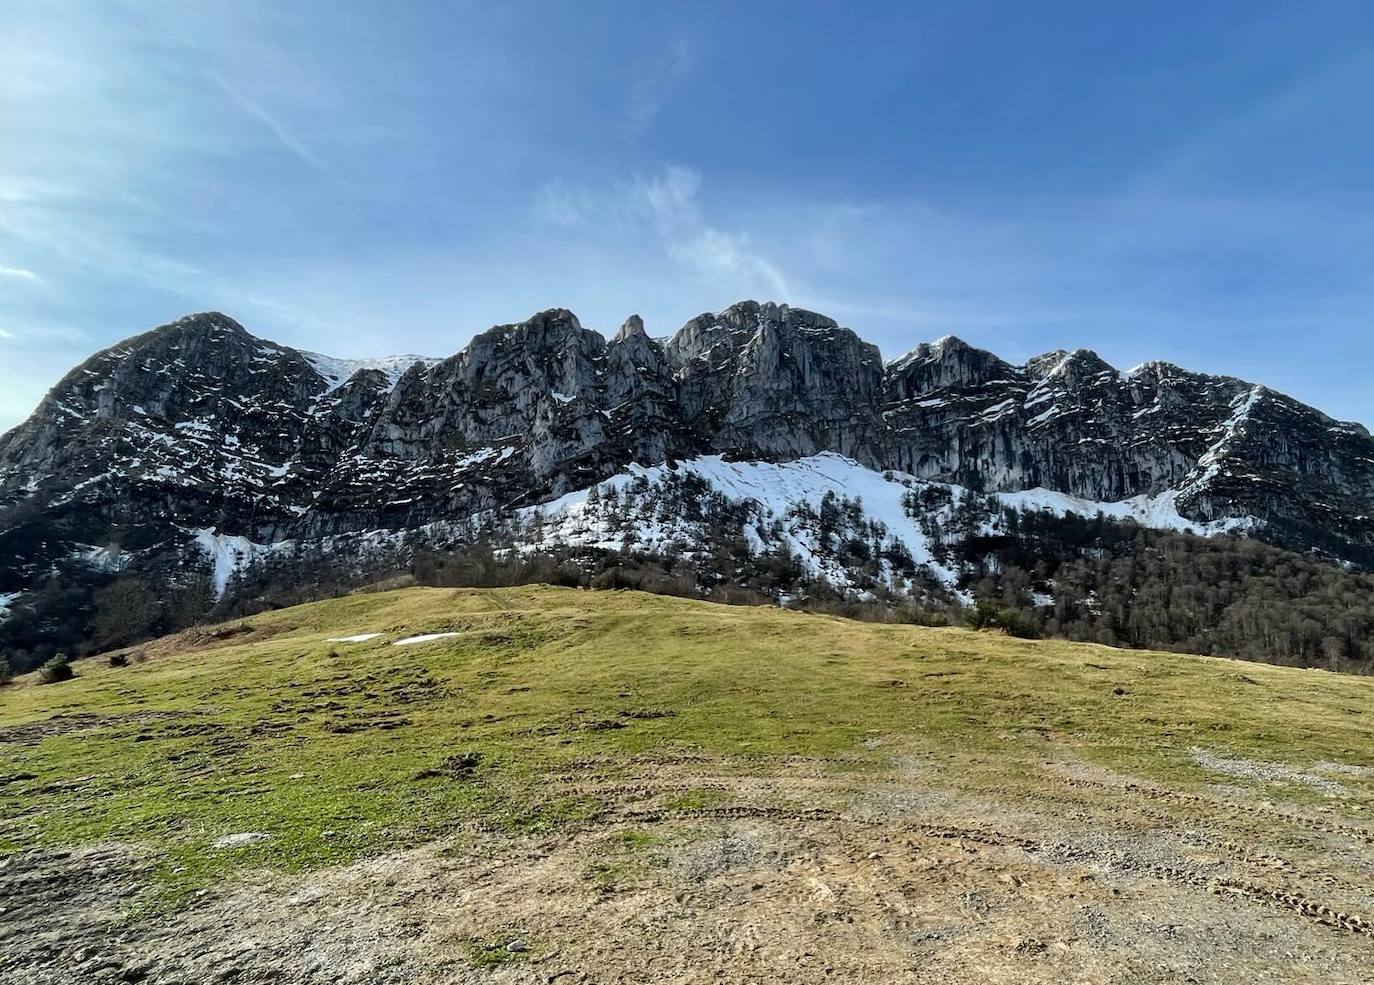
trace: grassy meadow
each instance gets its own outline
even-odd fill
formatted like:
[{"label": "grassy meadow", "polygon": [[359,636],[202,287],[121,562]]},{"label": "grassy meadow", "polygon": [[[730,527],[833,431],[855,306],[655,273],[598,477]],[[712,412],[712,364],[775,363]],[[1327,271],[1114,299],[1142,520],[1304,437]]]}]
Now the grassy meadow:
[{"label": "grassy meadow", "polygon": [[[993,789],[1034,783],[1048,760],[1095,763],[1144,778],[1186,785],[1217,781],[1195,765],[1192,749],[1299,767],[1335,760],[1350,767],[1374,766],[1368,726],[1374,680],[1224,660],[942,629],[861,623],[770,608],[733,607],[629,592],[593,592],[537,586],[498,590],[408,589],[322,601],[152,643],[125,667],[101,657],[78,661],[74,681],[41,686],[30,676],[0,690],[0,855],[107,840],[150,845],[170,902],[237,868],[301,869],[326,865],[471,829],[537,833],[594,817],[608,806],[590,795],[545,796],[540,777],[573,761],[687,754],[764,764],[778,756],[812,757],[852,772],[915,753]],[[1374,804],[1374,786],[1352,771],[1353,810]],[[245,832],[271,835],[226,851],[216,840]],[[1316,796],[1301,786],[1270,784],[1294,802]],[[407,646],[396,639],[435,632],[455,635]],[[368,632],[382,634],[365,642],[327,642]]]}]

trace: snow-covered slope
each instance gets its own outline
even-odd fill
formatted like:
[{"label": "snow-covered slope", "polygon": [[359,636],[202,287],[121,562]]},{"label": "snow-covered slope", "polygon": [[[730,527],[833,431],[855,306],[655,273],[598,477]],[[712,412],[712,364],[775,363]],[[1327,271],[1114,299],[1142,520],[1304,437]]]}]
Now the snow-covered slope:
[{"label": "snow-covered slope", "polygon": [[1177,505],[1180,491],[1170,490],[1155,496],[1138,496],[1115,502],[1100,502],[1083,499],[1051,490],[1038,489],[994,494],[995,498],[1007,507],[1019,510],[1047,510],[1059,516],[1072,515],[1091,517],[1099,514],[1115,520],[1129,520],[1150,528],[1183,532],[1204,536],[1243,532],[1254,527],[1257,522],[1254,517],[1226,517],[1216,521],[1200,522],[1187,519],[1180,514]]},{"label": "snow-covered slope", "polygon": [[217,534],[212,527],[194,531],[194,541],[211,561],[211,588],[215,599],[221,598],[235,575],[255,562],[274,554],[289,553],[294,546],[292,540],[267,545],[255,543],[242,536]]},{"label": "snow-covered slope", "polygon": [[386,376],[390,388],[394,388],[406,371],[417,363],[430,367],[442,360],[414,355],[397,355],[371,358],[353,359],[334,357],[302,350],[301,354],[325,380],[329,388],[327,393],[332,393],[360,371],[367,370],[377,370]]},{"label": "snow-covered slope", "polygon": [[[854,558],[846,558],[844,539],[861,538],[871,543],[874,579],[899,592],[909,589],[915,572],[952,589],[962,574],[948,549],[963,535],[997,533],[1001,522],[997,507],[1134,521],[1144,526],[1209,536],[1246,529],[1253,521],[1239,517],[1206,524],[1191,521],[1178,514],[1175,491],[1106,504],[1041,489],[979,497],[961,486],[925,481],[906,473],[872,470],[842,455],[825,453],[788,462],[729,461],[715,454],[669,465],[636,466],[596,485],[520,511],[516,533],[526,550],[562,547],[593,547],[698,556],[712,551],[712,527],[722,515],[737,523],[746,543],[757,553],[784,550],[799,560],[808,574],[837,586],[856,585]],[[956,512],[972,499],[987,504],[971,529],[956,523]],[[705,489],[736,509],[714,512],[702,505]]]},{"label": "snow-covered slope", "polygon": [[718,454],[653,466],[632,465],[613,477],[545,503],[519,509],[512,514],[485,511],[450,521],[436,521],[407,531],[384,528],[309,541],[291,540],[261,543],[206,528],[184,531],[190,546],[210,562],[212,595],[222,598],[236,578],[262,563],[306,554],[374,561],[420,547],[442,549],[464,545],[481,531],[509,539],[519,551],[620,550],[718,565],[712,555],[726,538],[739,542],[753,558],[779,554],[795,560],[803,577],[863,595],[874,585],[901,595],[923,585],[966,602],[971,598],[960,586],[970,572],[961,567],[954,549],[968,536],[1001,534],[1004,509],[1133,521],[1147,527],[1208,536],[1245,531],[1256,521],[1245,517],[1200,524],[1178,514],[1175,491],[1118,502],[1095,502],[1044,489],[981,495],[960,486],[923,480],[904,472],[874,470],[833,452],[785,462],[731,461]]},{"label": "snow-covered slope", "polygon": [[[591,488],[571,493],[551,503],[520,511],[527,524],[538,520],[543,535],[528,542],[530,547],[589,546],[613,549],[629,545],[651,552],[672,549],[685,554],[702,553],[712,548],[702,512],[664,508],[663,498],[652,495],[671,479],[693,476],[726,500],[742,508],[744,540],[757,552],[783,546],[799,559],[811,577],[820,577],[841,586],[854,580],[823,539],[819,513],[826,498],[860,500],[865,523],[877,525],[876,538],[880,545],[902,545],[915,563],[943,583],[953,585],[958,574],[936,560],[927,537],[914,517],[903,510],[902,499],[920,481],[904,474],[874,472],[843,456],[826,452],[787,463],[731,462],[716,454],[678,463],[674,466],[630,466],[628,470]],[[890,564],[883,564],[883,580],[898,581]]]}]

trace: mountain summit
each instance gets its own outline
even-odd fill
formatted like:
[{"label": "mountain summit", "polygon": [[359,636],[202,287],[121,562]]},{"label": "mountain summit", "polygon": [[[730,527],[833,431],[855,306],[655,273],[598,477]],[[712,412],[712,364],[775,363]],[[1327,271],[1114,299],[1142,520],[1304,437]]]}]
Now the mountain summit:
[{"label": "mountain summit", "polygon": [[460,543],[480,523],[586,489],[631,467],[668,466],[712,455],[733,462],[786,463],[831,454],[859,469],[896,473],[908,484],[939,483],[984,495],[1044,490],[1083,502],[1087,511],[1135,501],[1128,515],[1205,532],[1228,530],[1368,568],[1374,561],[1374,441],[1362,426],[1341,422],[1260,385],[1152,362],[1123,374],[1089,350],[1056,351],[1016,365],[950,336],[884,364],[877,348],[823,315],[781,304],[747,301],[692,319],[663,343],[650,337],[634,315],[610,341],[561,308],[492,328],[446,359],[334,360],[260,339],[220,312],[194,314],[99,352],[61,379],[28,421],[0,437],[0,594],[9,599],[37,590],[54,572],[140,573],[160,584],[206,583],[217,596],[232,590],[233,577],[276,550],[331,550],[350,537],[405,550],[421,543]]}]

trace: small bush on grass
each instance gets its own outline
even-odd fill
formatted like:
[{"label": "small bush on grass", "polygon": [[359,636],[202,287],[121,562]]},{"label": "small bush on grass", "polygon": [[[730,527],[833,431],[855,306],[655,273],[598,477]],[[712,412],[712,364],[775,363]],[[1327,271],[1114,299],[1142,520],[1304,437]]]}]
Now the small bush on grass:
[{"label": "small bush on grass", "polygon": [[978,630],[1001,630],[1012,636],[1031,639],[1038,638],[1039,633],[1033,618],[1020,610],[1009,608],[999,608],[986,599],[978,599],[966,613],[967,624],[972,628]]},{"label": "small bush on grass", "polygon": [[39,671],[39,681],[43,684],[50,684],[72,679],[75,676],[68,657],[64,653],[59,653],[42,665]]}]

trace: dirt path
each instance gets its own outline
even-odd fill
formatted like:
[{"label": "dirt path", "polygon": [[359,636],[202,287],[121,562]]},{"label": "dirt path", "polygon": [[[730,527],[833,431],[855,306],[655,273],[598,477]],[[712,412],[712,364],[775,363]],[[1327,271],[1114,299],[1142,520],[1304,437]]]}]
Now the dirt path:
[{"label": "dirt path", "polygon": [[1029,775],[1013,766],[977,768],[896,756],[886,770],[807,759],[731,761],[662,756],[629,761],[584,761],[546,778],[547,795],[589,794],[613,806],[593,822],[548,838],[520,837],[473,828],[443,843],[298,877],[266,874],[206,893],[170,917],[128,917],[147,882],[150,856],[134,846],[107,844],[78,851],[16,857],[0,868],[0,982],[30,985],[113,982],[183,983],[611,983],[723,982],[856,983],[1368,983],[1374,971],[1374,830],[1312,810],[1144,784],[1100,769],[1046,762]]}]

